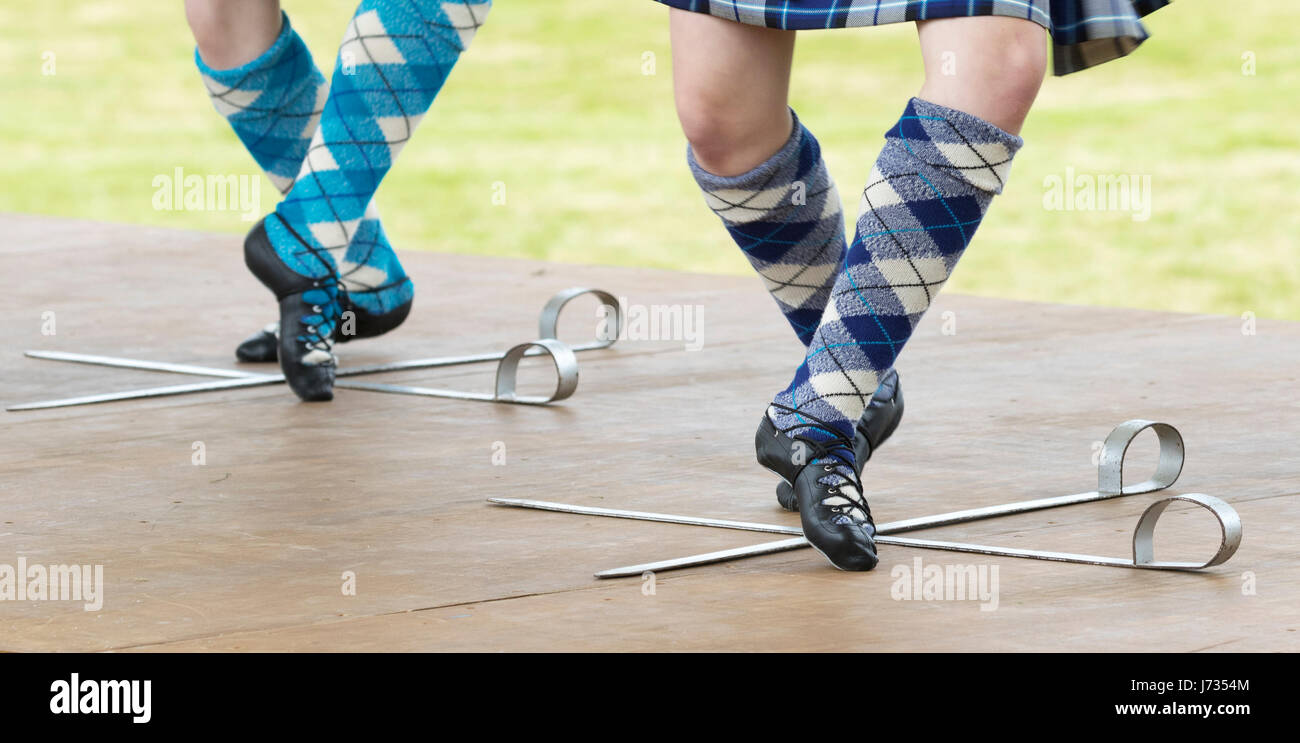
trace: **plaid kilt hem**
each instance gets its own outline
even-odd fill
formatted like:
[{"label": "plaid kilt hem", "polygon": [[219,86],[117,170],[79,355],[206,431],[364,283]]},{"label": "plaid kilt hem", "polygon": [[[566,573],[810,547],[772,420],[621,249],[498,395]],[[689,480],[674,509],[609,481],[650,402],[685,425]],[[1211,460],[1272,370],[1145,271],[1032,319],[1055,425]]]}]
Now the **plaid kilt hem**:
[{"label": "plaid kilt hem", "polygon": [[1060,76],[1092,67],[1129,54],[1149,36],[1139,18],[1169,4],[1173,0],[655,0],[660,3],[684,10],[702,13],[751,25],[790,30],[804,30],[872,26],[941,18],[990,15],[1024,18],[1048,29],[1053,39],[1053,74]]}]

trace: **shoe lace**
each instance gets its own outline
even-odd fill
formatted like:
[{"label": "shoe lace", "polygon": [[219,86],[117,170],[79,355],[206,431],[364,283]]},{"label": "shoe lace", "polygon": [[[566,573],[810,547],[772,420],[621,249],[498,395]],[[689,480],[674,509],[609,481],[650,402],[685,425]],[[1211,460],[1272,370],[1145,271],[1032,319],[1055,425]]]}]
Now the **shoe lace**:
[{"label": "shoe lace", "polygon": [[334,327],[343,314],[343,302],[346,295],[342,283],[335,277],[331,276],[314,281],[313,288],[303,293],[303,301],[311,304],[311,313],[298,318],[303,331],[296,338],[305,345],[308,350],[319,350],[332,354]]},{"label": "shoe lace", "polygon": [[328,272],[324,277],[313,280],[313,288],[302,293],[303,301],[311,304],[311,314],[300,316],[299,321],[304,331],[295,338],[304,344],[308,351],[319,350],[332,355],[334,326],[342,316],[347,298],[347,290],[332,261],[321,256],[321,250],[300,235],[297,230],[277,213],[276,217],[301,245],[305,247]]},{"label": "shoe lace", "polygon": [[[828,423],[808,413],[777,403],[771,403],[774,408],[809,420],[813,423],[799,423],[783,429],[777,426],[777,430],[802,444],[807,455],[806,466],[821,465],[826,473],[817,481],[828,486],[828,496],[819,503],[831,511],[854,519],[854,509],[860,510],[868,522],[871,518],[870,509],[862,493],[863,488],[855,467],[853,439],[845,436]],[[808,434],[809,430],[817,430],[830,435],[829,439],[814,438]],[[803,431],[792,435],[792,431]]]}]

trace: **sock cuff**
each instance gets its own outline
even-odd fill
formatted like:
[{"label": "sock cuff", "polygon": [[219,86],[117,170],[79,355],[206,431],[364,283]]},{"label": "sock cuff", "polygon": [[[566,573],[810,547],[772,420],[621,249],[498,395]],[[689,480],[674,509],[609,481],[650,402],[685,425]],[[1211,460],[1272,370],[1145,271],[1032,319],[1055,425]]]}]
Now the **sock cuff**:
[{"label": "sock cuff", "polygon": [[1024,140],[1020,137],[1007,132],[996,125],[969,113],[928,101],[914,96],[909,101],[904,113],[905,118],[910,115],[924,117],[941,118],[950,123],[968,137],[976,138],[979,142],[994,141],[1001,142],[1014,152],[1024,145]]},{"label": "sock cuff", "polygon": [[792,120],[792,131],[786,143],[773,155],[765,161],[749,171],[735,176],[719,176],[708,171],[699,165],[689,145],[687,149],[688,165],[698,184],[704,191],[712,191],[724,189],[751,189],[766,185],[773,175],[793,158],[798,157],[805,139],[809,140],[815,149],[817,144],[811,133],[803,126],[794,110],[790,109]]},{"label": "sock cuff", "polygon": [[1023,139],[1007,132],[999,127],[972,114],[914,97],[910,99],[900,119],[886,134],[886,140],[900,143],[908,154],[952,178],[993,194],[1001,193],[1009,173],[1012,159],[1024,143]]},{"label": "sock cuff", "polygon": [[202,58],[196,45],[194,52],[195,63],[202,74],[228,86],[233,86],[249,75],[273,65],[280,59],[288,48],[296,42],[302,44],[301,39],[293,29],[287,13],[282,11],[282,26],[279,34],[271,46],[256,58],[240,66],[222,70],[210,67]]}]

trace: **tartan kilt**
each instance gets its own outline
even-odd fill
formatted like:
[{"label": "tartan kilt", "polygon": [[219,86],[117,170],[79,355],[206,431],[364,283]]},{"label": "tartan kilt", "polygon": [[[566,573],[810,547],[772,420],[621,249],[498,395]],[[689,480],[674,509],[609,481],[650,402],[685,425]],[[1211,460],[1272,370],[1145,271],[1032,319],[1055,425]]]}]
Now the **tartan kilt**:
[{"label": "tartan kilt", "polygon": [[989,15],[1025,18],[1048,29],[1053,39],[1054,74],[1059,76],[1085,69],[1129,54],[1149,36],[1139,18],[1169,4],[1173,0],[655,0],[671,7],[706,14],[751,25],[790,30],[804,30],[871,26],[940,18]]}]

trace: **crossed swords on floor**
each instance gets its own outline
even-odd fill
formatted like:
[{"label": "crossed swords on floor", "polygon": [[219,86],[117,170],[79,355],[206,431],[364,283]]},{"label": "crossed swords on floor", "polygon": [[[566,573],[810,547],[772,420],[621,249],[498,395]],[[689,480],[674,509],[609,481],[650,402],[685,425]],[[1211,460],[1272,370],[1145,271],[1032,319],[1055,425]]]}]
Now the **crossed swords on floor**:
[{"label": "crossed swords on floor", "polygon": [[[336,376],[342,378],[364,375],[498,361],[494,392],[484,393],[362,382],[336,381],[334,387],[385,393],[504,403],[543,405],[568,398],[576,391],[578,380],[577,353],[611,347],[621,333],[623,322],[621,307],[616,297],[601,290],[577,287],[561,291],[548,300],[540,315],[538,339],[517,345],[504,352],[451,357],[430,358],[337,369]],[[282,374],[265,374],[209,367],[53,351],[27,351],[25,355],[32,358],[102,366],[226,378],[222,381],[165,386],[20,404],[8,407],[9,412],[76,406],[116,401],[179,395],[211,391],[280,384],[286,380]],[[606,308],[604,331],[595,342],[572,346],[558,340],[558,322],[563,307],[573,299],[586,294],[595,296]],[[521,395],[516,392],[517,367],[525,356],[549,355],[558,376],[555,389],[549,396]]]},{"label": "crossed swords on floor", "polygon": [[[1198,493],[1167,496],[1151,504],[1140,517],[1133,533],[1133,559],[992,546],[896,536],[900,533],[1164,490],[1171,486],[1182,471],[1185,455],[1182,437],[1172,425],[1135,418],[1118,425],[1104,441],[1098,466],[1098,486],[1096,491],[1016,502],[877,524],[876,544],[1137,569],[1194,571],[1223,564],[1234,555],[1243,537],[1239,514],[1220,498]],[[376,383],[337,381],[335,387],[386,393],[505,403],[543,405],[568,398],[577,388],[578,368],[575,353],[611,347],[621,333],[623,320],[619,303],[611,294],[597,289],[573,288],[556,293],[544,306],[539,320],[539,339],[514,346],[503,353],[421,359],[338,369],[338,378],[370,374],[498,361],[494,392],[480,393]],[[729,561],[810,547],[800,527],[575,505],[527,499],[488,498],[494,505],[585,515],[792,535],[784,540],[605,570],[594,574],[598,578],[626,577]],[[27,357],[93,365],[225,378],[221,381],[166,386],[13,405],[9,411],[46,409],[284,383],[284,376],[198,366],[51,351],[27,351]],[[1157,561],[1154,556],[1154,530],[1165,509],[1177,502],[1188,502],[1209,510],[1219,522],[1221,540],[1215,555],[1203,563]],[[557,339],[560,311],[570,300],[586,294],[594,295],[607,309],[604,338],[572,347]],[[1123,483],[1123,466],[1128,447],[1139,433],[1147,429],[1154,431],[1160,445],[1156,472],[1149,480],[1126,487]],[[549,355],[557,374],[556,388],[548,397],[520,395],[516,390],[517,367],[523,357]]]},{"label": "crossed swords on floor", "polygon": [[[1165,497],[1151,504],[1141,516],[1133,533],[1133,559],[1002,547],[895,536],[900,533],[1125,496],[1156,492],[1170,487],[1180,474],[1184,463],[1184,442],[1173,425],[1137,418],[1118,425],[1104,441],[1098,467],[1098,487],[1096,491],[1024,501],[877,524],[876,544],[1117,567],[1163,570],[1198,570],[1223,564],[1238,550],[1242,534],[1240,517],[1232,507],[1221,499],[1198,492]],[[1157,521],[1168,506],[1180,501],[1196,504],[1210,511],[1218,521],[1222,538],[1216,554],[1204,563],[1156,561],[1154,555],[1154,532]],[[588,515],[793,535],[802,535],[800,527],[581,506],[523,499],[489,498],[490,504]],[[710,564],[804,548],[812,545],[801,536],[726,550],[605,570],[594,574],[598,578],[619,578]],[[1148,428],[1154,431],[1160,444],[1156,472],[1149,480],[1127,487],[1123,485],[1123,462],[1129,446],[1137,435]]]}]

